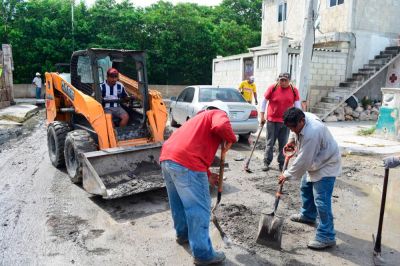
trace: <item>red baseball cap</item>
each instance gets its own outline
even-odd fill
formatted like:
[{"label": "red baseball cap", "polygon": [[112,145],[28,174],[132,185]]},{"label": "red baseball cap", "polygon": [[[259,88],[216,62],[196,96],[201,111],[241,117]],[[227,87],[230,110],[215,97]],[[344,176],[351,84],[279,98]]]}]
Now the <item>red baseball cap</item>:
[{"label": "red baseball cap", "polygon": [[119,73],[117,69],[113,68],[109,68],[107,71],[107,76],[114,75],[118,75]]}]

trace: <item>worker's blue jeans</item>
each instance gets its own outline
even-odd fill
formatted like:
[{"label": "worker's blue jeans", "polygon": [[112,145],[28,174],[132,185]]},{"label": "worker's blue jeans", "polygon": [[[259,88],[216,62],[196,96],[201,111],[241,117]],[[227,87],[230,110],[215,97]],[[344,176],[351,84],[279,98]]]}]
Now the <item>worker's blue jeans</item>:
[{"label": "worker's blue jeans", "polygon": [[209,235],[209,227],[211,211],[211,202],[207,172],[202,172],[192,171],[181,165],[170,160],[161,162],[163,176],[166,183],[170,206],[175,229],[178,238],[188,239],[192,251],[192,255],[197,259],[202,260],[209,260],[214,258],[215,254]]},{"label": "worker's blue jeans", "polygon": [[307,219],[315,221],[318,215],[319,218],[316,235],[316,240],[322,242],[327,242],[335,240],[335,233],[333,221],[333,216],[331,202],[332,194],[334,186],[335,181],[336,177],[323,177],[320,181],[314,182],[307,182],[305,174],[301,181],[301,189],[302,205],[301,212],[302,216]]},{"label": "worker's blue jeans", "polygon": [[41,87],[36,87],[36,91],[35,96],[36,94],[36,99],[40,99],[41,97]]}]

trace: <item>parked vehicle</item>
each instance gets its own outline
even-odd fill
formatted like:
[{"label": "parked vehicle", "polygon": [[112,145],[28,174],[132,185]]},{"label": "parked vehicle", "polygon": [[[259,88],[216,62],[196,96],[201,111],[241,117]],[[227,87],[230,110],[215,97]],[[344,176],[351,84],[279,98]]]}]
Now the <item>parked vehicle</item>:
[{"label": "parked vehicle", "polygon": [[219,100],[226,102],[229,108],[229,117],[232,125],[233,131],[243,139],[247,139],[250,133],[256,132],[258,128],[258,113],[256,107],[246,102],[240,93],[235,88],[221,88],[213,86],[199,85],[186,87],[177,97],[171,97],[171,102],[169,112],[169,117],[171,126],[181,125],[200,111],[205,106],[212,101]]}]

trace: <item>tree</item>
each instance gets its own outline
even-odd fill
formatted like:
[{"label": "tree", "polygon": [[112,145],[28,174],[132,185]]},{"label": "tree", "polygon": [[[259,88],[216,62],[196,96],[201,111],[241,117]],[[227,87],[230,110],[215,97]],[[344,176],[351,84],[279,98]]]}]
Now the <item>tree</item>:
[{"label": "tree", "polygon": [[216,55],[217,48],[214,39],[214,26],[209,18],[202,16],[201,10],[207,7],[200,7],[194,4],[179,4],[175,6],[169,3],[160,1],[156,4],[146,9],[144,17],[145,21],[144,35],[145,37],[145,46],[149,52],[149,79],[154,83],[180,84],[203,83],[210,83],[211,79],[211,61]]},{"label": "tree", "polygon": [[[258,45],[261,31],[261,0],[224,0],[220,6],[210,7],[193,4],[181,4],[173,5],[169,2],[161,1],[146,8],[137,8],[127,0],[120,2],[113,0],[97,0],[91,8],[87,8],[82,1],[76,5],[74,0],[3,0],[1,5],[0,26],[0,41],[13,45],[15,83],[30,83],[35,72],[53,71],[55,63],[69,62],[73,51],[93,47],[146,50],[148,54],[148,74],[150,83],[169,84],[207,84],[211,82],[212,60],[217,55],[230,55],[245,52],[247,48]],[[72,22],[71,5],[74,11],[74,21]],[[75,32],[71,31],[73,22]]]}]

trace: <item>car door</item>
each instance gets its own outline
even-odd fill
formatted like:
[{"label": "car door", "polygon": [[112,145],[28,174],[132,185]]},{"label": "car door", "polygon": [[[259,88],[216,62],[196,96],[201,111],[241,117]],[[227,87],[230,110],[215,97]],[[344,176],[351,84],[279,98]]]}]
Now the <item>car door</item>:
[{"label": "car door", "polygon": [[190,87],[186,89],[186,93],[184,97],[184,104],[185,106],[183,111],[184,117],[183,117],[185,121],[193,116],[193,110],[194,108],[193,101],[195,93],[195,89],[194,87]]},{"label": "car door", "polygon": [[182,112],[184,108],[184,99],[187,89],[184,89],[179,95],[174,105],[171,109],[171,111],[173,118],[178,124],[181,124],[186,120],[182,118],[184,117],[182,113]]}]

